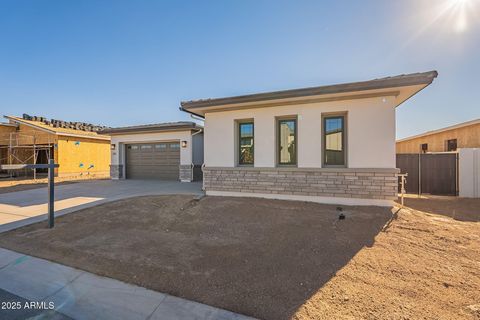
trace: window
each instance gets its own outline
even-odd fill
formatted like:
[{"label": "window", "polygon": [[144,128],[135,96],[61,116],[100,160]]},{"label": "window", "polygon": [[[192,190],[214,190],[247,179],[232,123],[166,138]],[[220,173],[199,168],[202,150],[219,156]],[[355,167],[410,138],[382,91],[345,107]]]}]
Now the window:
[{"label": "window", "polygon": [[164,143],[160,144],[156,144],[155,147],[157,149],[166,149],[167,145]]},{"label": "window", "polygon": [[446,141],[446,151],[456,151],[457,149],[457,139],[451,139]]},{"label": "window", "polygon": [[173,149],[178,149],[180,148],[180,144],[178,143],[172,143],[171,145],[170,143],[170,148]]},{"label": "window", "polygon": [[277,156],[279,165],[297,165],[297,154],[296,137],[297,133],[296,124],[296,119],[279,119],[277,124],[278,136],[277,148],[278,152]]},{"label": "window", "polygon": [[345,147],[346,147],[345,124],[345,116],[341,115],[342,116],[325,116],[323,119],[323,166],[346,166],[346,152]]},{"label": "window", "polygon": [[238,144],[239,148],[239,152],[238,154],[239,158],[238,161],[239,165],[254,165],[254,126],[253,122],[242,122],[238,124],[239,131],[238,134],[239,140]]},{"label": "window", "polygon": [[428,150],[428,144],[426,143],[424,143],[420,145],[420,148],[423,153],[426,153]]},{"label": "window", "polygon": [[153,147],[150,145],[143,145],[142,144],[141,149],[150,149]]}]

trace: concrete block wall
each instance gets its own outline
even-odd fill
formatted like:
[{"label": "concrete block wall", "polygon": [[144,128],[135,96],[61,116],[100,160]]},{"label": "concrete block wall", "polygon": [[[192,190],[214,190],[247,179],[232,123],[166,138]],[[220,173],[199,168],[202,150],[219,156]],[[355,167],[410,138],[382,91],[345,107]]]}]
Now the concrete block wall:
[{"label": "concrete block wall", "polygon": [[310,168],[256,168],[238,167],[234,168],[218,167],[205,167],[204,172],[204,184],[206,192],[235,192],[255,194],[288,195],[315,197],[355,198],[360,199],[393,200],[397,199],[397,190],[398,186],[397,169],[382,169],[324,168],[320,169]]}]

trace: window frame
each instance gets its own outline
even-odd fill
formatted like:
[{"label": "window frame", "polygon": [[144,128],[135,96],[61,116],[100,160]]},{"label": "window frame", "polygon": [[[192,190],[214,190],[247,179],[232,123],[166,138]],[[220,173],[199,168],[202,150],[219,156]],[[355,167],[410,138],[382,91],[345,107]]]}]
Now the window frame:
[{"label": "window frame", "polygon": [[[456,152],[458,148],[458,141],[455,137],[454,139],[447,139],[446,142],[445,151],[450,152]],[[453,150],[449,150],[449,146],[450,142],[451,141],[455,143],[455,149]]]},{"label": "window frame", "polygon": [[[276,144],[275,142],[276,150],[276,165],[283,167],[298,167],[298,115],[292,115],[290,116],[283,116],[275,118],[276,135]],[[294,121],[295,125],[294,136],[295,134],[295,161],[288,163],[280,163],[281,156],[280,155],[281,150],[280,145],[280,123],[283,121]]]},{"label": "window frame", "polygon": [[[246,167],[253,167],[255,163],[255,126],[254,119],[245,119],[241,120],[236,120],[236,155],[236,160],[237,166]],[[242,163],[240,162],[241,150],[241,142],[240,144],[241,136],[241,125],[243,125],[244,124],[251,124],[252,126],[253,148],[252,147],[253,162],[251,163]]]},{"label": "window frame", "polygon": [[[338,112],[334,113],[322,113],[322,120],[321,124],[322,128],[321,132],[322,136],[321,142],[322,144],[322,167],[327,168],[347,168],[348,166],[348,112]],[[343,120],[342,140],[343,154],[343,165],[334,165],[326,163],[326,120],[332,118],[340,118],[340,116]]]},{"label": "window frame", "polygon": [[[428,143],[420,143],[420,153],[427,153],[428,151]],[[425,144],[426,148],[424,150],[423,147]]]}]

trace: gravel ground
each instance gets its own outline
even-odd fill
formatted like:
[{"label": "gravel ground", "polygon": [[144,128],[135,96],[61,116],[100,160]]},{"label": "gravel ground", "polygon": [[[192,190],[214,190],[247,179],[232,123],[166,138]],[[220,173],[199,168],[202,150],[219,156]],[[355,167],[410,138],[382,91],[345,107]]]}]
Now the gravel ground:
[{"label": "gravel ground", "polygon": [[379,318],[472,319],[480,317],[480,223],[463,222],[406,208],[399,211],[376,207],[343,207],[346,220],[338,220],[337,206],[309,203],[262,199],[209,197],[196,201],[189,196],[152,196],[118,201],[91,208],[59,218],[54,230],[46,230],[43,224],[32,225],[0,235],[0,246],[47,259],[163,292],[263,319],[375,319]]}]

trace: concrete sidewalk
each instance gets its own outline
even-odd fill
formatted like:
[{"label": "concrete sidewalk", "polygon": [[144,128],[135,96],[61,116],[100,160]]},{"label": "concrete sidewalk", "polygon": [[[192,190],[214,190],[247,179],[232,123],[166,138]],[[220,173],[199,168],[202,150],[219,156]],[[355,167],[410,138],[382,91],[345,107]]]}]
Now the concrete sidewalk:
[{"label": "concrete sidewalk", "polygon": [[[58,216],[101,204],[130,197],[149,195],[188,194],[199,195],[203,194],[201,182],[184,183],[173,181],[143,180],[99,180],[74,183],[55,187],[55,216]],[[47,219],[46,213],[48,212],[47,202],[48,196],[47,187],[43,188],[0,194],[0,233],[26,225],[42,221]]]},{"label": "concrete sidewalk", "polygon": [[[8,292],[5,296],[13,297],[18,296],[29,301],[38,302],[45,301],[47,306],[52,301],[54,305],[54,310],[46,310],[41,314],[49,318],[53,311],[58,318],[87,319],[160,319],[171,320],[190,319],[207,320],[220,319],[225,320],[229,319],[246,320],[251,318],[224,310],[149,290],[112,279],[95,275],[90,273],[41,259],[0,248],[0,289]],[[0,318],[2,318],[2,310],[0,310]],[[12,310],[8,313],[12,317]]]}]

